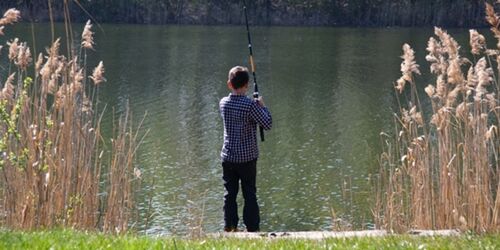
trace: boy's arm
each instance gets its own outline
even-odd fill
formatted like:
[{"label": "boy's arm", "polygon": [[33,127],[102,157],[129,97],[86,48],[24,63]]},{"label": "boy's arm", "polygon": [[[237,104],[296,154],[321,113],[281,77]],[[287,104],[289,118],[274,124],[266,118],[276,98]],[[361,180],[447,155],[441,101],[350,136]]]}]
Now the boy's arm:
[{"label": "boy's arm", "polygon": [[261,100],[259,105],[259,102],[253,102],[250,113],[251,117],[261,126],[266,130],[270,130],[272,126],[272,118],[271,114],[267,108],[267,107],[263,106],[263,102]]}]

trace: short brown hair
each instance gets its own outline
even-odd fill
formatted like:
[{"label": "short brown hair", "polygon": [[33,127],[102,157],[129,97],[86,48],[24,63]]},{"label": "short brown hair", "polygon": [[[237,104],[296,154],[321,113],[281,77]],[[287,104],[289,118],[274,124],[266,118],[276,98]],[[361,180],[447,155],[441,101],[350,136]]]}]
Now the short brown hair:
[{"label": "short brown hair", "polygon": [[236,66],[230,69],[228,76],[228,79],[234,89],[238,89],[242,87],[248,83],[249,81],[249,75],[248,70],[246,67],[240,66]]}]

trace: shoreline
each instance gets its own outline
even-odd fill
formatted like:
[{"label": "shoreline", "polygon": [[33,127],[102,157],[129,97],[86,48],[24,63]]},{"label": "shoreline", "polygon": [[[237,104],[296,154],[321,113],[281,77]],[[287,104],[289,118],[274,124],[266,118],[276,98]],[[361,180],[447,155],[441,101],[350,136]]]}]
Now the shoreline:
[{"label": "shoreline", "polygon": [[371,230],[349,231],[308,231],[286,232],[253,232],[215,233],[207,234],[207,238],[226,238],[249,239],[272,239],[276,238],[285,239],[304,239],[319,240],[333,238],[346,238],[369,237],[376,237],[399,236],[405,235],[416,236],[459,236],[463,234],[460,231],[455,229],[446,229],[444,230],[411,230],[405,233],[391,233],[386,230]]}]

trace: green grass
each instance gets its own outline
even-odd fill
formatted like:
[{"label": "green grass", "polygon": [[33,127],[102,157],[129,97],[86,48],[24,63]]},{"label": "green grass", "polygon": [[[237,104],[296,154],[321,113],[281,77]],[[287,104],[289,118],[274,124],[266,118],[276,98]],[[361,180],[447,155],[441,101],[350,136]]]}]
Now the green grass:
[{"label": "green grass", "polygon": [[427,237],[395,236],[375,238],[351,238],[320,240],[266,239],[250,239],[246,240],[236,239],[207,239],[190,240],[172,237],[153,237],[132,235],[120,236],[107,235],[99,233],[89,233],[64,230],[27,232],[0,230],[0,249],[239,249],[340,249],[500,249],[500,235],[479,236],[475,235],[465,235],[458,237]]},{"label": "green grass", "polygon": [[158,237],[131,235],[115,236],[92,232],[79,232],[68,230],[63,230],[28,232],[0,230],[0,249],[124,249],[241,249],[359,249],[500,249],[500,235],[479,236],[475,235],[465,235],[458,237],[426,237],[396,236],[373,238],[355,238],[331,239],[318,241],[314,240],[272,239],[250,239],[246,240],[236,239],[212,239],[208,238],[193,240],[171,237]]}]

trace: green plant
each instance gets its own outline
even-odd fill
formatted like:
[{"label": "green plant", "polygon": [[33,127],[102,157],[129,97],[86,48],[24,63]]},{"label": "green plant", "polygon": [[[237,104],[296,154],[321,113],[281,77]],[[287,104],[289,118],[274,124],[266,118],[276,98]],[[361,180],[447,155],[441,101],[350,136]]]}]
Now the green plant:
[{"label": "green plant", "polygon": [[[87,78],[87,50],[94,49],[92,26],[89,20],[82,33],[82,39],[80,48],[69,48],[66,55],[60,53],[61,39],[55,39],[45,53],[40,53],[34,65],[34,74],[30,75],[29,67],[32,61],[30,46],[16,38],[9,43],[9,76],[2,89],[0,96],[0,175],[1,224],[10,228],[28,229],[39,228],[68,227],[83,229],[103,229],[104,231],[121,232],[127,231],[130,220],[134,212],[134,198],[132,194],[135,182],[133,165],[138,144],[138,133],[132,130],[131,117],[127,108],[116,129],[111,145],[111,153],[109,157],[103,157],[104,145],[101,129],[102,110],[98,109],[98,86],[105,81],[103,62],[101,61]],[[16,23],[19,17],[19,11],[10,8],[0,21],[0,30],[6,25]],[[66,29],[70,27],[69,14],[67,14]],[[68,45],[73,44],[69,35],[66,39]],[[107,163],[104,159],[111,159]]]},{"label": "green plant", "polygon": [[[428,116],[423,114],[424,110],[418,94],[414,74],[420,74],[419,67],[415,61],[413,50],[406,43],[403,47],[404,53],[401,68],[403,75],[396,83],[397,95],[404,92],[410,95],[405,101],[399,101],[400,111],[394,116],[395,128],[393,136],[382,133],[384,151],[380,158],[380,176],[377,193],[377,205],[375,209],[375,217],[379,226],[399,231],[415,228],[420,229],[433,229],[456,228],[481,232],[499,231],[500,227],[500,172],[498,128],[500,121],[499,83],[498,78],[500,71],[500,46],[494,49],[487,48],[485,38],[475,30],[470,30],[471,53],[475,57],[471,60],[460,56],[460,45],[446,31],[435,27],[435,37],[431,37],[428,42],[426,59],[430,64],[430,72],[436,76],[436,83],[426,86],[425,91],[430,100],[432,114]],[[487,19],[496,38],[500,38],[500,18],[495,12],[493,6],[486,4]]]}]

